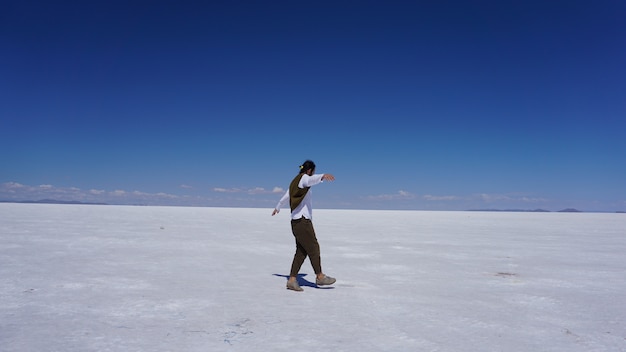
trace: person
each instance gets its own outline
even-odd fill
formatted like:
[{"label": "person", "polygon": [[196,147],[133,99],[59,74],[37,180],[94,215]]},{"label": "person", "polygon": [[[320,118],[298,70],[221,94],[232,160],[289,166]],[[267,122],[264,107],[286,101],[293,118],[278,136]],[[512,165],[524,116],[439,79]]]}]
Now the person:
[{"label": "person", "polygon": [[297,277],[299,271],[307,256],[309,257],[312,266],[316,275],[316,283],[318,286],[327,285],[331,285],[336,282],[336,279],[324,274],[321,266],[320,247],[316,237],[312,222],[312,201],[310,187],[319,184],[324,181],[334,181],[335,177],[331,174],[315,174],[315,163],[310,160],[306,160],[300,167],[300,172],[291,182],[289,188],[282,197],[273,211],[272,216],[276,215],[285,204],[289,202],[291,210],[291,225],[296,244],[296,251],[294,255],[290,272],[290,275],[285,288],[296,291],[303,291],[298,282]]}]

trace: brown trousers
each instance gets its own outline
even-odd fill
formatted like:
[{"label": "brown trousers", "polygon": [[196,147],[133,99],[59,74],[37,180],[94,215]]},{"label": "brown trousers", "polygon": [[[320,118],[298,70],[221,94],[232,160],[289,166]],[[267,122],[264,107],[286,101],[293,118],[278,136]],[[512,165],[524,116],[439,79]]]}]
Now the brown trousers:
[{"label": "brown trousers", "polygon": [[315,273],[318,274],[322,272],[321,266],[320,249],[311,220],[304,218],[291,221],[292,230],[296,243],[296,251],[293,260],[290,273],[290,277],[296,277],[301,267],[307,256],[308,256]]}]

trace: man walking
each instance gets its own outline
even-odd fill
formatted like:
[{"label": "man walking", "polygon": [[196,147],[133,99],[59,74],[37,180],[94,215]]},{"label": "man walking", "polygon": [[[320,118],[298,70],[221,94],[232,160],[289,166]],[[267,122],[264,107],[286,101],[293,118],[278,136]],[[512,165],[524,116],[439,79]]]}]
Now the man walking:
[{"label": "man walking", "polygon": [[276,215],[285,204],[289,201],[291,212],[291,222],[292,232],[295,238],[296,244],[296,249],[286,287],[291,290],[298,291],[303,291],[297,280],[297,276],[300,268],[308,255],[312,266],[316,275],[316,283],[318,286],[335,284],[336,279],[323,274],[321,266],[320,249],[315,233],[312,222],[312,204],[310,187],[318,184],[324,181],[334,181],[335,177],[331,174],[315,174],[315,165],[313,161],[307,160],[300,167],[300,172],[292,181],[289,188],[280,200],[273,211],[272,216]]}]

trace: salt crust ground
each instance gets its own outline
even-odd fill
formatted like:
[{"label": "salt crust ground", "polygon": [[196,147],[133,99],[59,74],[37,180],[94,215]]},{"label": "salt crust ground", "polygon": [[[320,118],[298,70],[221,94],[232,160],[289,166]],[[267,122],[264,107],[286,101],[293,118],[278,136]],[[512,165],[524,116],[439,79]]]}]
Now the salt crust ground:
[{"label": "salt crust ground", "polygon": [[284,288],[294,247],[287,212],[271,217],[271,209],[251,209],[0,204],[0,351],[482,351],[585,351],[626,351],[626,214],[498,213],[454,212],[316,210],[314,222],[321,245],[325,272],[338,278],[335,288],[316,289],[310,264],[303,265],[301,283],[306,291],[297,294]]}]

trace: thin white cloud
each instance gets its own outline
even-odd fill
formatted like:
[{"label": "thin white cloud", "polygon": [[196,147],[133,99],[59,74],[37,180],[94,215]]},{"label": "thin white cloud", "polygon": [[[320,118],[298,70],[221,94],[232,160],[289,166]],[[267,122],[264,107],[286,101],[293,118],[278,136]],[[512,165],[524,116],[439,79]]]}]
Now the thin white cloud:
[{"label": "thin white cloud", "polygon": [[544,202],[548,202],[548,199],[544,198],[535,198],[527,197],[524,197],[520,198],[521,201],[533,203]]},{"label": "thin white cloud", "polygon": [[241,192],[241,190],[236,188],[232,188],[228,189],[227,188],[223,188],[215,187],[217,188],[213,188],[213,191],[221,193],[237,193]]},{"label": "thin white cloud", "polygon": [[[163,192],[151,193],[145,192],[138,190],[130,191],[122,189],[109,190],[97,189],[82,190],[77,187],[58,187],[48,184],[33,186],[26,185],[15,182],[0,183],[0,200],[9,201],[38,201],[42,200],[73,201],[88,203],[129,204],[162,205],[222,205],[214,199],[197,196],[182,196]],[[233,193],[268,194],[272,192],[259,187],[247,189],[226,189],[216,188],[215,191],[220,191]]]},{"label": "thin white cloud", "polygon": [[5,193],[11,194],[12,195],[17,193],[26,191],[29,187],[26,186],[19,183],[13,182],[7,182],[2,184],[1,190]]},{"label": "thin white cloud", "polygon": [[165,198],[174,199],[178,198],[178,196],[162,192],[154,193],[148,193],[135,190],[129,193],[130,192],[121,191],[126,193],[120,193],[119,195],[123,196],[127,194],[129,194],[139,199],[146,200],[144,199],[157,198]]},{"label": "thin white cloud", "polygon": [[44,184],[36,186],[29,186],[13,182],[1,184],[0,191],[0,197],[4,197],[8,194],[10,199],[19,201],[28,200],[35,201],[45,199],[84,201],[86,197],[92,196],[87,192],[83,192],[80,188],[74,187],[61,188],[48,184]]},{"label": "thin white cloud", "polygon": [[389,201],[394,200],[409,199],[413,199],[417,196],[409,192],[403,190],[399,190],[397,193],[391,194],[386,194],[370,196],[366,197],[366,199],[371,200],[378,200]]},{"label": "thin white cloud", "polygon": [[[267,195],[284,193],[285,189],[281,187],[275,187],[268,189],[262,187],[242,188],[228,188],[216,187],[211,190],[224,195],[212,197],[169,194],[164,192],[150,193],[137,190],[131,191],[120,189],[113,190],[95,189],[82,190],[77,187],[59,187],[49,184],[43,184],[35,186],[27,185],[16,182],[0,183],[0,200],[9,201],[35,201],[47,199],[62,201],[76,201],[90,203],[168,205],[237,205],[243,202],[250,204],[257,202],[265,205]],[[479,193],[468,195],[418,195],[405,190],[399,190],[395,193],[358,197],[364,203],[360,206],[367,206],[367,201],[376,202],[388,202],[390,206],[394,206],[394,202],[402,202],[402,206],[458,208],[464,209],[485,208],[502,208],[557,207],[553,200],[522,193]],[[601,202],[593,206],[598,209],[607,208],[622,210],[626,203],[616,201],[609,206]],[[559,205],[560,208],[569,207]],[[246,194],[250,197],[241,197]]]},{"label": "thin white cloud", "polygon": [[182,184],[178,187],[185,189],[193,189],[193,186],[188,185],[186,184]]},{"label": "thin white cloud", "polygon": [[243,188],[225,188],[217,187],[212,189],[214,192],[223,193],[246,193],[251,195],[268,194],[279,193],[283,192],[282,188],[276,186],[272,191],[264,189],[266,188],[261,187],[247,188],[249,189]]},{"label": "thin white cloud", "polygon": [[537,203],[549,202],[549,200],[544,198],[536,197],[529,197],[524,195],[516,194],[489,194],[481,193],[483,194],[478,194],[474,196],[475,198],[483,201],[489,203],[506,201],[509,202]]},{"label": "thin white cloud", "polygon": [[518,194],[491,194],[483,193],[470,196],[450,195],[434,195],[428,194],[421,196],[400,189],[397,193],[376,195],[365,197],[365,199],[375,201],[386,201],[409,200],[422,200],[430,202],[438,201],[443,202],[474,201],[478,201],[491,204],[505,202],[514,204],[515,203],[544,203],[550,201],[544,198],[534,197]]},{"label": "thin white cloud", "polygon": [[[160,193],[152,194],[155,196],[163,198],[175,199],[179,198],[179,196],[162,192],[158,192]],[[152,196],[151,194],[147,194],[150,196]]]},{"label": "thin white cloud", "polygon": [[265,189],[261,187],[255,187],[257,188],[249,189],[247,193],[252,194],[260,194],[271,193],[266,191],[265,190]]},{"label": "thin white cloud", "polygon": [[455,201],[464,199],[462,197],[449,195],[444,196],[424,195],[423,198],[424,199],[428,201]]}]

